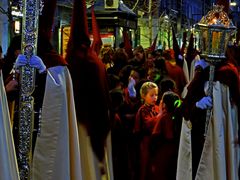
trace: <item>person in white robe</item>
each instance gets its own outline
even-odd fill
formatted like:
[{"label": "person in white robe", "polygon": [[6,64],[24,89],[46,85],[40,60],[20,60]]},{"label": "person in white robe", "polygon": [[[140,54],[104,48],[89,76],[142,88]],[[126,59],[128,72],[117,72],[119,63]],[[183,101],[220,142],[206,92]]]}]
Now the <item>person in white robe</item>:
[{"label": "person in white robe", "polygon": [[[183,104],[184,118],[180,143],[178,162],[177,175],[177,180],[188,180],[192,179],[201,180],[232,180],[239,179],[238,173],[239,167],[239,144],[238,140],[239,122],[239,101],[240,97],[239,86],[239,75],[236,67],[230,63],[224,62],[216,67],[215,77],[213,89],[213,98],[206,96],[206,94],[208,87],[208,72],[207,63],[203,60],[199,60],[196,69],[196,73],[188,88],[188,93]],[[204,137],[204,133],[207,108],[212,108],[212,115],[208,127],[206,137]]]}]

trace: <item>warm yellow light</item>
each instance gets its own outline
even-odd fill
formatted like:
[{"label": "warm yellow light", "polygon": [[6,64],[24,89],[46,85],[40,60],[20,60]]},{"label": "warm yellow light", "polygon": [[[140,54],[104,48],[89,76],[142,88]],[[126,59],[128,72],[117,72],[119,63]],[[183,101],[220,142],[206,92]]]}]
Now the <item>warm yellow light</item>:
[{"label": "warm yellow light", "polygon": [[230,6],[236,6],[238,4],[236,2],[232,2],[231,1]]},{"label": "warm yellow light", "polygon": [[14,32],[18,34],[20,33],[20,21],[15,21],[14,24]]},{"label": "warm yellow light", "polygon": [[213,24],[216,24],[217,20],[215,17],[212,21],[213,21]]}]

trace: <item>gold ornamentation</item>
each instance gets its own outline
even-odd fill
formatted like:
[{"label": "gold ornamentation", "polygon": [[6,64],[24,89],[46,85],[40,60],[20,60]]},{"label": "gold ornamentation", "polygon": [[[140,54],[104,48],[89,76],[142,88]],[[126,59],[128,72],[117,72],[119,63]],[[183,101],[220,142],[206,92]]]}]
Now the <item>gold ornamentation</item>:
[{"label": "gold ornamentation", "polygon": [[226,12],[223,11],[223,6],[217,5],[216,4],[213,8],[213,10],[209,11],[206,16],[203,16],[199,23],[199,24],[208,25],[206,26],[213,25],[218,25],[223,26],[227,28],[230,28],[228,27],[233,26],[232,22],[229,18]]},{"label": "gold ornamentation", "polygon": [[223,11],[223,6],[221,6],[217,5],[213,7],[213,10],[209,11],[206,16],[203,16],[199,23],[198,22],[195,26],[198,31],[199,31],[200,37],[200,43],[199,47],[201,47],[202,56],[205,57],[208,62],[212,63],[216,63],[220,62],[227,57],[225,57],[225,52],[228,44],[229,38],[236,28],[233,24],[231,20],[228,16],[226,12]]}]

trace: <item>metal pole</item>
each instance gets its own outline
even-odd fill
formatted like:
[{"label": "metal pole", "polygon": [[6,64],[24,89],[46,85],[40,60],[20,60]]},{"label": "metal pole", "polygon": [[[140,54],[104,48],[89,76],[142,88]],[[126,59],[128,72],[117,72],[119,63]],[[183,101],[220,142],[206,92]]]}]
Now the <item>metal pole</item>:
[{"label": "metal pole", "polygon": [[[209,85],[207,93],[207,95],[211,97],[212,99],[213,95],[213,88],[214,80],[215,66],[212,64],[210,64],[209,79]],[[207,135],[209,123],[212,115],[212,108],[208,108],[207,111],[206,116],[205,129],[204,136],[206,137]]]},{"label": "metal pole", "polygon": [[23,0],[22,3],[23,12],[22,37],[22,52],[26,57],[28,61],[28,64],[20,68],[20,86],[19,109],[19,136],[18,142],[19,140],[17,159],[18,157],[19,174],[21,180],[26,180],[30,179],[31,174],[32,152],[32,135],[34,120],[34,99],[32,95],[35,89],[35,83],[36,69],[29,66],[31,56],[36,54],[37,46],[38,28],[39,14],[41,5],[40,4],[40,0]]}]

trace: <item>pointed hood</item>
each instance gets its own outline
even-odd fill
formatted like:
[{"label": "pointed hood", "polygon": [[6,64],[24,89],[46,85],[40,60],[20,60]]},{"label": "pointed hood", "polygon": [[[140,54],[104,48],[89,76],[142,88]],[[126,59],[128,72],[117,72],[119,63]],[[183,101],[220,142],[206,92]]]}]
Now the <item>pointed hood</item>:
[{"label": "pointed hood", "polygon": [[49,40],[51,39],[52,35],[52,30],[54,22],[54,17],[55,13],[56,5],[57,0],[44,0],[44,4],[42,12],[40,16],[39,17],[39,37],[40,35],[42,39],[43,37]]},{"label": "pointed hood", "polygon": [[108,87],[106,70],[104,65],[97,55],[90,46],[89,36],[87,23],[86,4],[86,0],[74,0],[70,39],[69,40],[67,50],[66,59],[69,65],[69,70],[71,74],[73,86],[76,112],[78,122],[86,128],[87,132],[90,137],[91,144],[93,151],[101,162],[104,158],[104,150],[106,139],[110,129],[110,119],[109,115],[110,103],[109,105],[110,100]]},{"label": "pointed hood", "polygon": [[181,60],[179,60],[178,56],[181,55],[180,47],[179,47],[176,37],[175,32],[173,26],[172,29],[172,33],[173,47],[174,52],[175,56],[176,64],[180,66],[181,67],[183,67],[183,61]]},{"label": "pointed hood", "polygon": [[149,49],[151,52],[155,51],[158,37],[158,35],[157,33],[152,44]]},{"label": "pointed hood", "polygon": [[94,11],[94,4],[91,9],[92,21],[92,32],[93,36],[92,49],[97,53],[95,54],[99,55],[102,45],[103,44],[102,41],[99,28],[97,22],[96,17]]},{"label": "pointed hood", "polygon": [[51,41],[53,29],[55,11],[56,7],[56,0],[44,0],[44,6],[42,12],[42,13],[39,18],[39,25],[38,40],[37,55],[41,57],[43,61],[47,68],[60,65],[65,65],[67,64],[65,60],[59,55],[52,45]]},{"label": "pointed hood", "polygon": [[71,29],[70,39],[69,40],[72,45],[72,46],[77,47],[83,45],[90,47],[90,42],[88,28],[87,16],[86,9],[86,1],[84,0],[74,0],[74,4],[72,16]]},{"label": "pointed hood", "polygon": [[185,32],[187,31],[183,32],[182,45],[181,49],[181,53],[183,56],[185,52],[184,52],[186,47],[187,41],[187,32]]},{"label": "pointed hood", "polygon": [[191,64],[196,55],[196,51],[194,47],[194,39],[193,34],[192,32],[189,39],[189,43],[187,48],[186,59],[189,71],[190,73]]},{"label": "pointed hood", "polygon": [[126,30],[123,30],[123,34],[124,48],[125,50],[128,55],[129,60],[130,59],[133,58],[132,44],[131,46],[129,36]]}]

